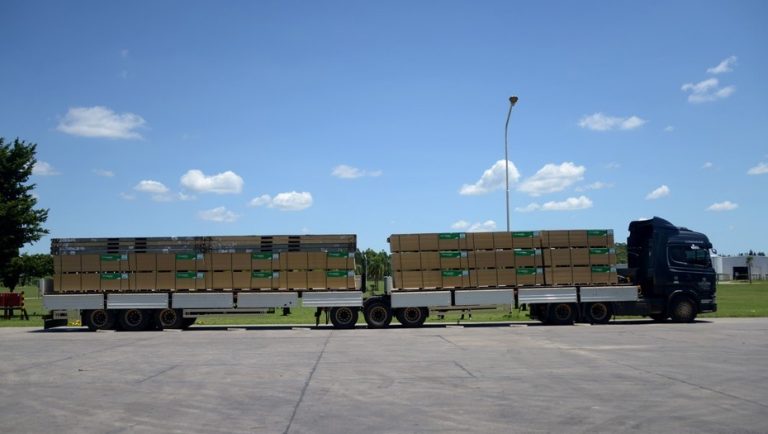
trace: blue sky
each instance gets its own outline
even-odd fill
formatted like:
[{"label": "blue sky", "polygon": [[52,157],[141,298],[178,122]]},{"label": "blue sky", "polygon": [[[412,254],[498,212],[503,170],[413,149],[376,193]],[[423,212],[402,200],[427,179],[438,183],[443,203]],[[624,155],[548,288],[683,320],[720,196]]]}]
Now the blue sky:
[{"label": "blue sky", "polygon": [[[768,178],[768,54],[768,2],[456,2],[292,2],[5,2],[0,3],[0,96],[0,136],[37,142],[39,162],[33,177],[40,205],[51,209],[48,224],[52,237],[357,233],[360,246],[386,250],[389,233],[504,229],[504,127],[510,94],[520,96],[510,123],[512,229],[613,228],[622,240],[630,220],[657,215],[708,234],[721,253],[768,249],[765,221]],[[47,252],[49,237],[27,248],[28,252]]]}]

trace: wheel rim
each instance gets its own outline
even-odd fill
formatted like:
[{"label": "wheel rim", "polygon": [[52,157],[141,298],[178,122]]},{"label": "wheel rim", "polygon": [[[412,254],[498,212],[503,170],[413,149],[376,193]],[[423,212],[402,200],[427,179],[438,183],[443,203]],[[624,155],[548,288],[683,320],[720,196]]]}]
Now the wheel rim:
[{"label": "wheel rim", "polygon": [[418,322],[421,318],[421,313],[420,309],[416,308],[406,308],[403,314],[404,319],[409,323],[414,323]]},{"label": "wheel rim", "polygon": [[686,301],[681,301],[683,302],[678,303],[676,310],[678,316],[682,318],[687,318],[691,316],[693,310],[692,305],[690,302]]},{"label": "wheel rim", "polygon": [[336,311],[336,315],[335,316],[338,322],[345,325],[350,323],[352,319],[353,315],[351,309],[347,308],[341,308]]},{"label": "wheel rim", "polygon": [[138,326],[142,322],[143,318],[143,314],[139,310],[133,309],[126,312],[124,316],[125,321],[127,325],[132,326]]},{"label": "wheel rim", "polygon": [[387,309],[381,306],[378,306],[371,309],[369,313],[369,317],[371,321],[377,324],[382,324],[386,321],[387,315]]},{"label": "wheel rim", "polygon": [[108,316],[106,311],[102,310],[96,310],[91,313],[90,318],[91,324],[97,328],[101,328],[105,327],[108,321]]},{"label": "wheel rim", "polygon": [[171,309],[166,309],[160,312],[159,319],[162,326],[170,326],[176,323],[178,316],[175,310]]},{"label": "wheel rim", "polygon": [[590,315],[593,319],[598,320],[604,320],[608,315],[608,310],[607,306],[601,303],[596,303],[591,305],[590,310]]},{"label": "wheel rim", "polygon": [[554,309],[555,316],[557,319],[562,321],[570,319],[572,311],[571,307],[565,304],[561,304],[561,305],[556,306],[555,311]]}]

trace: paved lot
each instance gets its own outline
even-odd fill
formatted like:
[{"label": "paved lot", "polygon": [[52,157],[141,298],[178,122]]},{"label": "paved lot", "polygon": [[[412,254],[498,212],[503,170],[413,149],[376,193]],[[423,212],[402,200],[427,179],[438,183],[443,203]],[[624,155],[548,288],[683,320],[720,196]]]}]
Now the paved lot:
[{"label": "paved lot", "polygon": [[725,319],[684,325],[643,322],[574,327],[512,326],[370,330],[257,329],[195,328],[185,332],[93,333],[76,330],[49,332],[18,328],[0,328],[0,432],[261,432],[288,433],[531,432],[768,432],[768,319],[743,320]]}]

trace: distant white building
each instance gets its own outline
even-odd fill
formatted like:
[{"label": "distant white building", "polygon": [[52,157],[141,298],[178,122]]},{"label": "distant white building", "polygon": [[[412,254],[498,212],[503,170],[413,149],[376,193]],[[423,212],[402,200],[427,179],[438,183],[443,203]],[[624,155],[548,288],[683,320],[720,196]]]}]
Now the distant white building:
[{"label": "distant white building", "polygon": [[[748,280],[747,256],[713,256],[711,259],[719,280]],[[752,279],[768,279],[768,257],[764,256],[753,256],[751,267]]]}]

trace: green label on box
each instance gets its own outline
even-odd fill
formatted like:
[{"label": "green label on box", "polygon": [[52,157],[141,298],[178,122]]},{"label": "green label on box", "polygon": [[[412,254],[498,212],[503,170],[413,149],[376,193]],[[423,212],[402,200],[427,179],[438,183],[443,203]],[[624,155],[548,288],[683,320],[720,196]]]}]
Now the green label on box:
[{"label": "green label on box", "polygon": [[536,249],[515,249],[514,252],[515,252],[515,256],[534,256],[538,253]]},{"label": "green label on box", "polygon": [[607,236],[609,232],[608,230],[587,230],[587,235],[590,236]]},{"label": "green label on box", "polygon": [[350,272],[345,270],[330,270],[326,272],[327,277],[348,277],[350,274]]},{"label": "green label on box", "polygon": [[458,258],[462,257],[462,252],[458,251],[441,251],[439,254],[441,258]]},{"label": "green label on box", "polygon": [[349,257],[349,253],[347,252],[328,252],[327,255],[330,258],[345,258]]},{"label": "green label on box", "polygon": [[176,260],[193,260],[198,259],[198,258],[197,254],[193,253],[177,253],[175,256]]},{"label": "green label on box", "polygon": [[513,238],[533,238],[534,236],[534,232],[532,231],[516,231],[518,232],[513,232],[511,233]]},{"label": "green label on box", "polygon": [[104,254],[102,255],[101,256],[101,261],[116,261],[127,260],[127,255],[123,254]]},{"label": "green label on box", "polygon": [[273,272],[269,271],[253,271],[252,273],[252,277],[255,278],[272,278],[273,276]]},{"label": "green label on box", "polygon": [[608,266],[592,266],[591,269],[593,273],[606,273],[615,272],[615,268]]},{"label": "green label on box", "polygon": [[467,237],[465,233],[440,233],[439,235],[439,239],[442,240],[465,239],[463,238]]},{"label": "green label on box", "polygon": [[273,253],[269,252],[260,252],[256,253],[252,253],[252,259],[257,260],[269,260],[273,259]]},{"label": "green label on box", "polygon": [[590,248],[590,250],[589,250],[591,255],[602,255],[606,254],[611,253],[611,249],[607,248]]},{"label": "green label on box", "polygon": [[203,279],[206,273],[202,272],[176,272],[176,278],[183,279]]},{"label": "green label on box", "polygon": [[540,269],[536,268],[517,268],[516,273],[518,275],[535,275],[540,273]]},{"label": "green label on box", "polygon": [[441,273],[443,277],[457,277],[466,276],[470,273],[466,270],[442,270]]},{"label": "green label on box", "polygon": [[128,279],[128,274],[126,273],[102,273],[101,276],[101,280],[115,280]]}]

